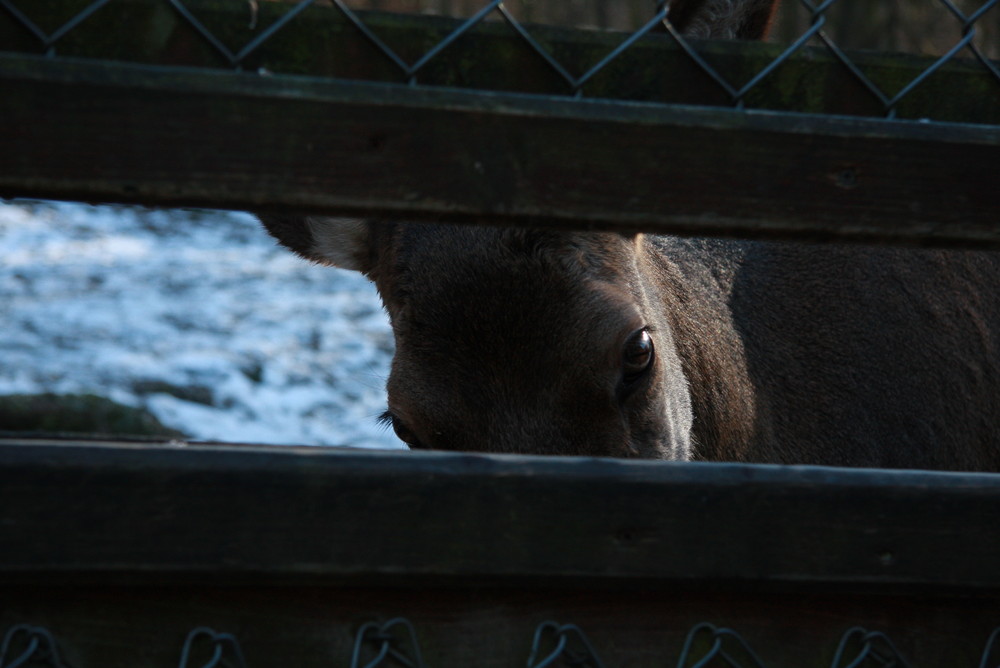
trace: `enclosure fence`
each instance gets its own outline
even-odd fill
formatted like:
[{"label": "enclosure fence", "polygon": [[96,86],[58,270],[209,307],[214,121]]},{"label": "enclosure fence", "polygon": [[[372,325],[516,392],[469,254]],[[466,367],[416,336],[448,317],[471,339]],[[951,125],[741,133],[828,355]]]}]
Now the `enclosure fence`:
[{"label": "enclosure fence", "polygon": [[[381,624],[373,622],[365,624],[357,631],[348,668],[377,668],[381,666],[396,666],[404,668],[428,668],[421,655],[417,634],[413,624],[405,618],[395,618]],[[665,657],[662,665],[680,668],[702,668],[717,660],[728,668],[767,668],[768,664],[757,655],[740,634],[732,629],[701,623],[692,628],[686,637],[675,664]],[[527,668],[558,666],[585,668],[606,668],[598,653],[581,629],[574,625],[545,621],[535,631],[526,663]],[[889,666],[895,668],[913,668],[885,634],[853,626],[842,635],[829,668],[856,668],[860,666]],[[56,637],[46,628],[22,624],[11,627],[5,635],[0,650],[0,668],[16,668],[44,662],[52,668],[72,668],[61,657]],[[206,627],[198,627],[189,632],[180,651],[179,668],[249,668],[237,637]],[[1000,632],[998,627],[987,639],[978,668],[989,668],[996,665],[995,645]],[[343,660],[331,657],[332,665],[343,665]]]},{"label": "enclosure fence", "polygon": [[808,10],[808,23],[790,44],[695,39],[671,24],[669,3],[651,3],[642,24],[630,31],[581,30],[530,23],[519,17],[529,6],[494,0],[473,5],[470,17],[388,13],[348,7],[343,1],[100,0],[88,3],[0,1],[0,114],[0,196],[286,211],[436,221],[803,239],[839,239],[996,248],[995,150],[1000,132],[1000,78],[993,36],[998,0],[967,8],[949,0],[920,5],[942,12],[937,23],[953,28],[954,38],[939,55],[895,54],[844,49],[832,35],[837,1],[796,3]]},{"label": "enclosure fence", "polygon": [[[426,26],[430,31],[421,40],[399,40],[398,28],[407,22],[351,8],[342,0],[254,0],[226,5],[208,0],[149,0],[148,12],[170,8],[175,20],[197,35],[198,46],[172,33],[170,39],[185,45],[138,46],[121,28],[144,29],[133,0],[98,0],[67,16],[72,3],[28,3],[0,0],[9,24],[0,28],[0,51],[36,52],[52,56],[75,56],[215,66],[268,73],[325,73],[316,64],[338,57],[342,62],[329,64],[330,74],[360,79],[422,85],[490,86],[478,68],[508,91],[513,81],[496,81],[496,72],[517,48],[517,66],[533,58],[536,72],[524,92],[540,92],[538,78],[546,82],[543,92],[578,97],[647,99],[748,108],[795,110],[933,120],[997,123],[1000,94],[1000,67],[986,55],[976,27],[997,5],[999,0],[987,0],[965,11],[953,0],[933,0],[944,13],[939,20],[954,23],[956,42],[937,58],[889,58],[845,51],[830,35],[828,12],[839,0],[796,0],[808,15],[808,26],[791,44],[752,48],[742,45],[740,55],[748,61],[738,68],[721,59],[718,48],[684,36],[668,19],[670,4],[664,0],[649,1],[649,19],[632,33],[594,35],[586,54],[567,52],[564,32],[522,22],[503,0],[484,2],[469,18],[450,20],[413,16],[410,26]],[[693,97],[672,88],[689,88],[683,79],[642,91],[611,85],[634,62],[624,57],[631,51],[645,53],[643,39],[658,38],[676,44],[683,59],[701,75]],[[505,47],[469,64],[469,37],[506,41]],[[344,40],[344,32],[326,32],[337,23],[361,37],[372,48],[345,53],[335,42]],[[942,95],[936,77],[950,66],[963,82]],[[851,81],[823,102],[826,110],[815,105],[832,77]],[[288,59],[290,43],[305,38],[309,55]],[[827,63],[804,76],[799,69],[805,57]],[[305,20],[325,25],[327,41],[315,39],[316,28]],[[156,19],[165,26],[171,20],[161,15]],[[109,24],[117,27],[109,37]]]},{"label": "enclosure fence", "polygon": [[[220,0],[0,0],[0,197],[32,197],[511,225],[999,248],[1000,72],[993,43],[982,40],[1000,2],[933,1],[958,36],[937,55],[869,53],[843,48],[829,29],[837,2],[802,0],[808,24],[790,44],[704,41],[681,34],[659,1],[632,32],[566,29],[527,22],[522,4],[479,2],[466,18],[366,11],[337,0],[224,2]],[[161,614],[174,631],[192,629],[191,608],[236,620],[279,637],[243,656],[253,638],[197,626],[179,649],[181,668],[254,665],[255,656],[305,656],[281,638],[327,639],[327,620],[402,615],[340,633],[331,665],[414,667],[456,645],[484,667],[510,664],[498,651],[520,652],[528,666],[604,666],[599,656],[627,656],[632,647],[609,647],[611,637],[658,652],[666,631],[648,619],[682,619],[687,639],[662,657],[662,665],[762,667],[792,639],[764,643],[740,624],[766,629],[780,611],[786,629],[808,616],[813,628],[850,626],[829,657],[797,644],[786,656],[813,656],[810,667],[911,666],[889,638],[917,627],[917,613],[949,621],[925,657],[981,656],[980,668],[995,665],[995,611],[998,582],[1000,485],[993,477],[726,467],[636,467],[616,462],[575,463],[427,454],[411,457],[309,452],[17,441],[0,446],[0,529],[8,539],[0,555],[4,636],[0,667],[66,666],[74,643],[90,656],[118,654],[103,665],[124,666],[141,641],[103,635],[145,632],[144,615]],[[737,611],[733,628],[693,623],[724,604]],[[458,623],[423,598],[425,590],[469,613]],[[543,623],[527,638],[526,610],[578,624]],[[466,577],[491,590],[481,601],[457,592]],[[437,614],[436,654],[416,641]],[[59,585],[76,578],[91,586],[82,600]],[[154,589],[166,604],[128,588],[134,581]],[[733,583],[758,583],[759,590],[729,592]],[[726,592],[721,604],[696,588]],[[454,628],[474,628],[478,637],[459,637]]]},{"label": "enclosure fence", "polygon": [[0,524],[6,543],[0,554],[0,667],[110,668],[299,666],[509,668],[513,666],[783,668],[993,668],[998,661],[997,614],[1000,482],[994,475],[471,455],[440,453],[399,454],[315,448],[28,440],[0,441]]}]

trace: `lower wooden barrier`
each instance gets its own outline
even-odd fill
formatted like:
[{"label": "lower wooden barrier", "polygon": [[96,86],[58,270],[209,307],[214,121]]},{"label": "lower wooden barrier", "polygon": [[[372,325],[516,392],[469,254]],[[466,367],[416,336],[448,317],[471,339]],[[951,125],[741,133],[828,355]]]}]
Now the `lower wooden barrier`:
[{"label": "lower wooden barrier", "polygon": [[[184,642],[196,628],[212,643],[211,628],[237,644],[247,667],[291,667],[403,665],[499,667],[576,665],[639,668],[694,664],[716,647],[711,666],[758,665],[737,646],[741,638],[767,668],[881,664],[891,645],[915,667],[978,667],[991,630],[1000,624],[1000,477],[994,475],[427,453],[396,453],[318,448],[0,439],[0,632],[11,638],[4,666],[13,665],[18,639],[10,630],[44,629],[58,645],[60,662],[75,668],[242,665],[219,648],[199,660]],[[850,664],[866,647],[860,631],[836,653],[844,633],[857,626],[886,636],[868,636],[869,658]],[[411,623],[422,662],[412,657],[405,623],[379,631],[380,624],[402,618]],[[714,637],[709,627],[685,649],[687,633],[703,622],[733,630]],[[584,656],[589,650],[573,628],[582,632],[599,659]],[[575,654],[555,659],[559,641]]]}]

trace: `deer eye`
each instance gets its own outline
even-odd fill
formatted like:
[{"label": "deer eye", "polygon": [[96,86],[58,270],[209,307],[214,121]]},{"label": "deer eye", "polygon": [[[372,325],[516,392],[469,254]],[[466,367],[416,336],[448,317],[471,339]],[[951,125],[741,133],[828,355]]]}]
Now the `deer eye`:
[{"label": "deer eye", "polygon": [[395,433],[398,438],[405,443],[412,449],[422,449],[424,447],[413,431],[408,428],[399,420],[395,418],[392,421],[392,426]]},{"label": "deer eye", "polygon": [[652,339],[646,327],[635,332],[628,338],[623,347],[622,360],[623,381],[626,386],[634,383],[642,377],[651,366],[654,358],[654,348]]},{"label": "deer eye", "polygon": [[405,426],[402,421],[389,411],[386,411],[377,419],[380,424],[391,426],[396,436],[405,443],[412,449],[426,449],[412,430]]}]

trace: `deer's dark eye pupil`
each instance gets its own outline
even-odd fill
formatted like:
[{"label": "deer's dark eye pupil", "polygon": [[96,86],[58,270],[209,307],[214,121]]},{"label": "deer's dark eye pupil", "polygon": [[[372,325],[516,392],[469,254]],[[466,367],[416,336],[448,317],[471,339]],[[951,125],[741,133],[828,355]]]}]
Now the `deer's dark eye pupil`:
[{"label": "deer's dark eye pupil", "polygon": [[398,438],[412,448],[418,449],[423,447],[416,435],[398,419],[393,417],[391,422],[393,430]]},{"label": "deer's dark eye pupil", "polygon": [[654,348],[652,339],[647,329],[641,329],[632,334],[626,342],[623,351],[623,374],[625,382],[633,382],[650,367],[654,358]]}]

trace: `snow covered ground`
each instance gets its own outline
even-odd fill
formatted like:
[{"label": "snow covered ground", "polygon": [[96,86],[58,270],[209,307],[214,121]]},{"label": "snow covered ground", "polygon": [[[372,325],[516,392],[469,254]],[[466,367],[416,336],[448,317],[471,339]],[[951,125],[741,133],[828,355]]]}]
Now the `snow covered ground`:
[{"label": "snow covered ground", "polygon": [[384,385],[393,348],[391,331],[374,288],[361,275],[311,265],[278,247],[251,215],[226,212],[167,211],[50,202],[0,201],[0,393],[94,393],[128,405],[146,407],[165,424],[194,438],[238,442],[403,447],[374,420],[385,407]]}]

